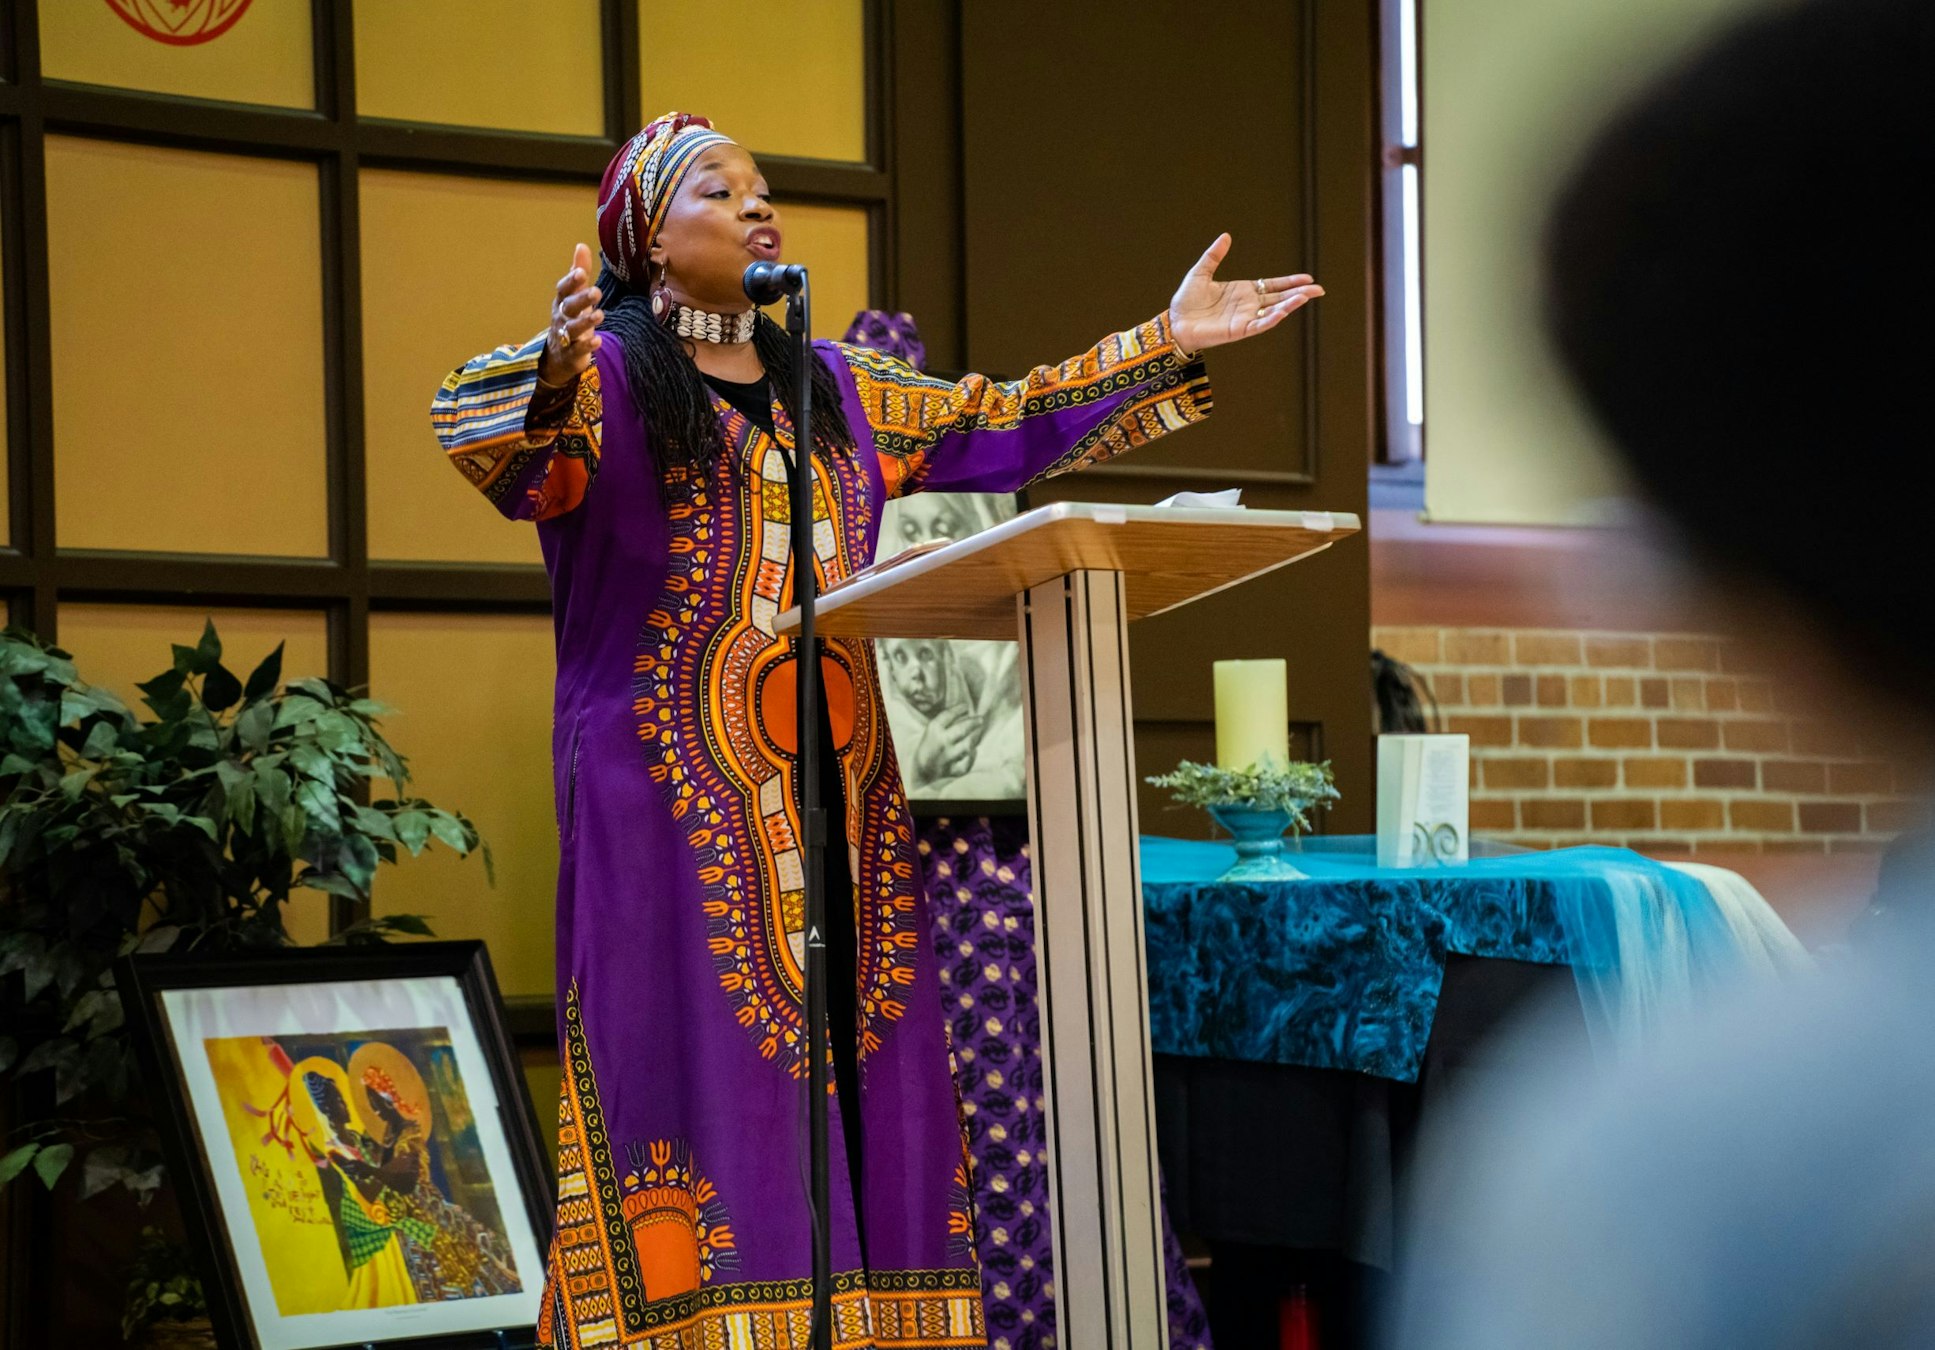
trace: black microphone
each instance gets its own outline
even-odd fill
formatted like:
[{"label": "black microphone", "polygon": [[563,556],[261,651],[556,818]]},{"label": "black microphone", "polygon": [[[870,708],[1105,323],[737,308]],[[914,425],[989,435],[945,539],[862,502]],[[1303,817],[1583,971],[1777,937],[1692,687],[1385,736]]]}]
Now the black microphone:
[{"label": "black microphone", "polygon": [[747,268],[743,276],[743,288],[750,299],[757,305],[771,304],[790,294],[797,294],[806,282],[806,268],[797,264],[788,265],[772,262],[757,262]]}]

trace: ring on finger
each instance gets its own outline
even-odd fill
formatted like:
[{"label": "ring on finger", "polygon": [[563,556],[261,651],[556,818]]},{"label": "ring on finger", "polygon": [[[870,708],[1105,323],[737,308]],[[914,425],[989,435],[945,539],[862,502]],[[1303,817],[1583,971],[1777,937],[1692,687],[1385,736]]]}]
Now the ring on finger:
[{"label": "ring on finger", "polygon": [[1266,295],[1267,289],[1265,280],[1261,279],[1255,279],[1252,283],[1259,297]]}]

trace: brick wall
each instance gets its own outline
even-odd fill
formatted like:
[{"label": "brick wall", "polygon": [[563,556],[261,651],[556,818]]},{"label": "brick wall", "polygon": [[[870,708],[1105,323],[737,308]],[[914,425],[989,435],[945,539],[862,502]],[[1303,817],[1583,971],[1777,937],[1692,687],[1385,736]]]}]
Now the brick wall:
[{"label": "brick wall", "polygon": [[1444,731],[1469,734],[1472,747],[1472,831],[1535,846],[1611,842],[1662,855],[1757,852],[1831,853],[1873,851],[1914,820],[1915,811],[1886,761],[1857,753],[1842,734],[1794,713],[1767,672],[1749,667],[1734,643],[1705,634],[1380,626],[1373,631],[1373,644],[1424,675],[1440,705]]}]

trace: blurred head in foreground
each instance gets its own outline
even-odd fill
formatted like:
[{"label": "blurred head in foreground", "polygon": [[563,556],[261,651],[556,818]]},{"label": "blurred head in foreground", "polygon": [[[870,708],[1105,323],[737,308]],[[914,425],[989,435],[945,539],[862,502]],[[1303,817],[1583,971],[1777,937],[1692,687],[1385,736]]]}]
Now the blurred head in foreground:
[{"label": "blurred head in foreground", "polygon": [[[1929,446],[1928,230],[1911,201],[1935,171],[1935,5],[1926,0],[1815,0],[1760,10],[1653,85],[1602,130],[1556,201],[1547,242],[1549,326],[1564,363],[1644,490],[1741,604],[1739,623],[1790,646],[1795,662],[1833,670],[1838,695],[1895,731],[1898,754],[1927,763],[1935,719],[1935,646],[1929,634],[1929,514],[1912,468]],[[1426,1154],[1396,1341],[1407,1350],[1911,1346],[1935,1345],[1935,1062],[1925,1045],[1935,1014],[1935,922],[1900,925],[1887,946],[1804,983],[1750,992],[1616,1075],[1556,1068],[1479,1123],[1476,1106]],[[1929,855],[1901,865],[1935,870]]]},{"label": "blurred head in foreground", "polygon": [[1820,0],[1765,8],[1653,85],[1602,129],[1560,193],[1549,218],[1544,275],[1549,333],[1581,396],[1656,507],[1679,525],[1690,548],[1742,606],[1741,627],[1775,616],[1785,641],[1811,643],[1871,700],[1885,697],[1918,737],[1935,725],[1935,644],[1930,635],[1927,496],[1910,486],[1934,441],[1928,336],[1930,229],[1912,197],[1935,180],[1935,7],[1922,0]]}]

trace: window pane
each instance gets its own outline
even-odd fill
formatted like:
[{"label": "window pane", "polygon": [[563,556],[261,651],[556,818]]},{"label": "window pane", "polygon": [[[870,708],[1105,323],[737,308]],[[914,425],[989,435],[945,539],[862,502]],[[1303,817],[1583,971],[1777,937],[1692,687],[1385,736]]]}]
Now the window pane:
[{"label": "window pane", "polygon": [[1418,92],[1416,28],[1416,0],[1396,0],[1399,12],[1399,87],[1401,144],[1414,147],[1418,142]]},{"label": "window pane", "polygon": [[602,38],[599,0],[424,0],[367,0],[356,5],[354,19],[358,111],[362,116],[538,132],[599,136],[605,131]]},{"label": "window pane", "polygon": [[310,556],[328,553],[318,172],[309,164],[51,136],[45,140],[58,540],[63,547]]},{"label": "window pane", "polygon": [[865,50],[862,0],[794,0],[781,7],[759,0],[720,0],[704,5],[674,0],[641,0],[639,23],[639,57],[643,104],[640,124],[670,109],[707,116],[717,128],[756,153],[859,162],[866,161]]},{"label": "window pane", "polygon": [[550,753],[555,659],[549,616],[445,615],[383,612],[371,616],[371,696],[399,710],[382,722],[385,732],[409,761],[412,792],[470,817],[493,849],[497,885],[487,884],[480,855],[462,861],[439,845],[383,874],[375,895],[376,913],[426,913],[439,937],[485,939],[501,987],[507,995],[549,995],[554,991],[555,895],[558,853]]},{"label": "window pane", "polygon": [[1418,170],[1414,165],[1403,165],[1401,170],[1403,219],[1404,353],[1407,421],[1421,426],[1423,416],[1421,289],[1419,193]]},{"label": "window pane", "polygon": [[179,0],[38,0],[42,71],[46,78],[218,100],[303,108],[314,107],[311,7],[307,0],[213,0],[187,5]]},{"label": "window pane", "polygon": [[[223,664],[243,680],[278,643],[284,643],[283,676],[288,679],[328,675],[326,618],[316,611],[81,603],[63,602],[59,610],[59,645],[73,654],[78,673],[87,682],[112,689],[143,721],[153,718],[135,685],[173,667],[171,644],[196,645],[206,622],[211,618],[223,643]],[[329,900],[322,892],[296,890],[285,910],[285,924],[298,943],[309,945],[328,937]]]},{"label": "window pane", "polygon": [[508,522],[447,462],[430,428],[429,403],[440,381],[460,363],[499,344],[521,342],[545,326],[557,279],[568,269],[576,241],[597,248],[594,189],[373,170],[360,179],[369,550],[372,557],[389,559],[542,563],[535,530],[529,522]]}]

